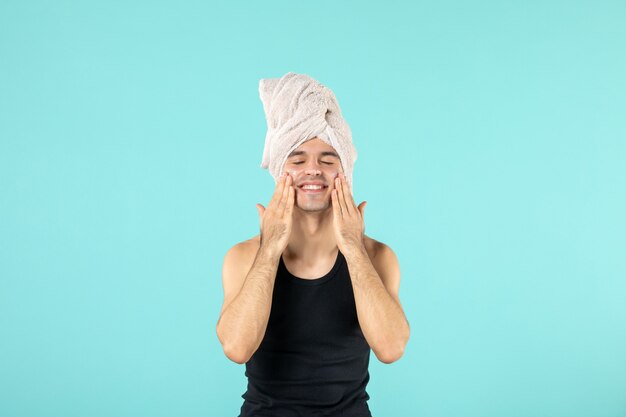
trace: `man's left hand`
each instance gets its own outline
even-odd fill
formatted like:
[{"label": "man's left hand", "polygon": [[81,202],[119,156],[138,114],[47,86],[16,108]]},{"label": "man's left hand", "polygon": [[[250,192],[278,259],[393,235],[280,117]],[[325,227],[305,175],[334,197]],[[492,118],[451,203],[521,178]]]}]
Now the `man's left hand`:
[{"label": "man's left hand", "polygon": [[364,237],[364,209],[367,202],[365,201],[361,202],[357,208],[352,196],[351,191],[343,174],[339,173],[338,177],[334,181],[335,186],[331,193],[331,197],[333,209],[333,225],[336,239],[339,250],[344,254],[354,251],[360,251],[365,252]]}]

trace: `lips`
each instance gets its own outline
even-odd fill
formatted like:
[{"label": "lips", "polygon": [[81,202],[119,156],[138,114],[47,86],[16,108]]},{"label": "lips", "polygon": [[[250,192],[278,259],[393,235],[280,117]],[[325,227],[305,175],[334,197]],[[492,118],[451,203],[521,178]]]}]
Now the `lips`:
[{"label": "lips", "polygon": [[[326,185],[319,183],[313,183],[307,182],[298,186],[299,189],[304,193],[313,193],[311,194],[319,193],[323,193],[327,187]],[[312,185],[319,186],[322,188],[314,189],[310,189],[302,188],[307,185]]]},{"label": "lips", "polygon": [[297,186],[300,188],[305,185],[313,185],[326,187],[326,185],[324,183],[320,182],[304,182]]}]

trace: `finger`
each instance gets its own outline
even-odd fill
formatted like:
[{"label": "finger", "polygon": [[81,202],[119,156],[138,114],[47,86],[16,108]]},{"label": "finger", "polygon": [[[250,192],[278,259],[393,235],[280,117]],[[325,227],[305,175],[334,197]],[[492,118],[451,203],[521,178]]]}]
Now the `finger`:
[{"label": "finger", "polygon": [[265,210],[264,206],[261,206],[263,205],[257,203],[256,206],[260,219],[262,219],[263,215],[263,214]]},{"label": "finger", "polygon": [[295,197],[295,191],[294,187],[290,185],[289,188],[288,197],[286,206],[284,214],[288,217],[291,217],[292,213],[293,213],[293,209]]},{"label": "finger", "polygon": [[260,242],[262,243],[263,239],[262,241],[263,235],[262,237],[263,227],[263,216],[265,209],[262,205],[257,203],[256,206],[259,215],[260,233],[259,231]]},{"label": "finger", "polygon": [[274,192],[272,196],[268,205],[267,209],[273,209],[278,203],[282,194],[284,182],[284,174],[281,174],[276,185]]},{"label": "finger", "polygon": [[341,197],[342,195],[340,191],[340,181],[339,177],[337,177],[334,182],[335,182],[334,187],[335,198],[336,204],[339,209],[339,212],[342,216],[346,211],[344,210],[346,210],[343,206],[342,200]]},{"label": "finger", "polygon": [[283,173],[279,178],[279,179],[276,185],[274,193],[268,205],[267,209],[274,208],[278,203],[282,195],[284,186],[285,173]]},{"label": "finger", "polygon": [[342,215],[346,216],[350,214],[349,208],[345,198],[342,181],[340,177],[337,177],[337,187],[338,199],[340,203],[340,206],[342,210]]},{"label": "finger", "polygon": [[364,213],[365,207],[367,203],[368,202],[364,201],[358,206],[358,209],[360,213],[362,218],[364,218]]},{"label": "finger", "polygon": [[335,220],[338,221],[342,216],[341,208],[338,199],[338,195],[337,190],[335,187],[331,192],[331,198],[333,210],[333,215]]},{"label": "finger", "polygon": [[282,215],[283,214],[287,203],[289,191],[291,183],[291,176],[287,174],[287,175],[284,181],[283,190],[279,204],[277,208],[278,212]]},{"label": "finger", "polygon": [[351,215],[357,214],[355,212],[356,207],[346,180],[344,175],[340,173],[341,193],[342,191],[343,203]]}]

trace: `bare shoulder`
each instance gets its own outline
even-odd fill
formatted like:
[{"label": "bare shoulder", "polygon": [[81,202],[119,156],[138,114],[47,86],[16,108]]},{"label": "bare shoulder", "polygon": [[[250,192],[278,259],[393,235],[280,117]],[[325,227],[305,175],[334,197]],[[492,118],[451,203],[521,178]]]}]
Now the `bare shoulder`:
[{"label": "bare shoulder", "polygon": [[230,248],[227,253],[225,258],[225,262],[228,261],[239,263],[243,262],[250,261],[250,257],[253,262],[260,245],[259,234],[249,239],[237,243]]},{"label": "bare shoulder", "polygon": [[398,259],[391,247],[384,243],[366,236],[365,237],[365,246],[371,261],[382,281],[389,293],[399,302],[400,268]]},{"label": "bare shoulder", "polygon": [[[382,242],[365,235],[364,237],[364,241],[367,252],[372,262],[378,261],[389,262],[393,260],[389,258],[395,258],[395,254],[391,248],[391,247]],[[395,260],[397,261],[397,257]]]},{"label": "bare shoulder", "polygon": [[224,293],[224,302],[222,308],[222,312],[239,292],[247,275],[253,264],[260,245],[260,240],[258,235],[247,240],[238,243],[232,246],[227,252],[224,257],[222,272],[222,281]]}]

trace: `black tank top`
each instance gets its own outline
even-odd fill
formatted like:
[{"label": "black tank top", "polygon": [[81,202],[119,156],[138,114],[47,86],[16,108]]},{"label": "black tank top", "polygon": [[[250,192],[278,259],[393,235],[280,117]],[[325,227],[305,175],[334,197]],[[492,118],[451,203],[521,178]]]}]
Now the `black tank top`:
[{"label": "black tank top", "polygon": [[247,390],[242,396],[244,400],[239,417],[372,417],[367,402],[370,398],[366,390],[370,375],[368,371],[370,348],[364,337],[358,322],[352,285],[346,261],[339,250],[334,266],[326,275],[317,279],[305,279],[294,276],[287,270],[281,255],[273,291],[271,310],[265,335],[258,349],[246,364]]}]

